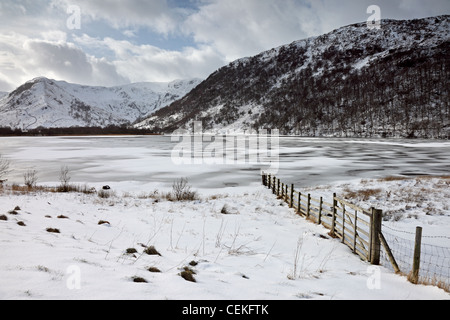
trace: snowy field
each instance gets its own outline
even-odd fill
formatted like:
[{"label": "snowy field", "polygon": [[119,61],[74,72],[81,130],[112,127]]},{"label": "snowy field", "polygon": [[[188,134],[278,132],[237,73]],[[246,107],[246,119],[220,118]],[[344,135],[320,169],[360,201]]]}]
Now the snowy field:
[{"label": "snowy field", "polygon": [[[170,144],[159,142],[160,148],[142,147],[143,138],[125,138],[115,147],[115,138],[37,138],[1,138],[1,153],[12,161],[15,171],[0,193],[0,222],[0,299],[242,299],[295,299],[449,299],[450,295],[437,287],[411,284],[384,266],[374,267],[361,260],[339,241],[328,236],[328,230],[298,216],[260,184],[259,171],[254,168],[236,167],[218,168],[204,166],[176,167],[170,164]],[[416,144],[373,142],[374,156],[361,155],[360,161],[355,161],[353,154],[327,158],[323,149],[338,151],[337,143],[326,142],[319,148],[293,147],[294,140],[289,140],[279,154],[294,155],[281,166],[280,174],[286,182],[297,182],[313,170],[304,170],[303,174],[291,175],[295,168],[321,164],[324,173],[339,172],[326,184],[324,175],[317,170],[315,183],[297,183],[302,190],[327,197],[334,192],[353,197],[358,204],[392,211],[384,224],[400,230],[410,230],[417,225],[423,226],[426,234],[449,236],[450,216],[448,178],[383,181],[380,177],[408,173],[444,175],[448,170],[449,143]],[[38,185],[57,185],[60,165],[71,167],[72,183],[86,184],[99,190],[107,183],[112,187],[109,198],[101,197],[96,193],[12,192],[11,183],[23,184],[22,169],[33,168],[38,171]],[[172,181],[185,175],[198,193],[198,200],[183,202],[166,200],[164,193],[170,192]],[[345,182],[340,168],[358,171]],[[398,153],[406,154],[411,149],[411,159],[394,162]],[[424,199],[408,198],[404,194],[420,191]],[[384,151],[378,166],[375,154],[379,154],[384,144]],[[364,199],[366,189],[379,189]],[[439,245],[450,247],[444,238],[439,238]],[[193,276],[196,282],[187,281],[182,276]],[[360,146],[369,149],[369,143]]]}]

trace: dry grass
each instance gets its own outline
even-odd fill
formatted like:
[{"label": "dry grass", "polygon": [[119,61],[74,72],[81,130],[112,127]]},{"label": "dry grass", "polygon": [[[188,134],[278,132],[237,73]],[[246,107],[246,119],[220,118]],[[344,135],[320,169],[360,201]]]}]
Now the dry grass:
[{"label": "dry grass", "polygon": [[401,273],[401,275],[406,276],[408,280],[409,281],[414,284],[424,285],[429,286],[435,286],[449,293],[450,293],[450,283],[439,278],[435,275],[431,276],[421,276],[416,280],[413,275],[412,271],[407,274]]},{"label": "dry grass", "polygon": [[390,176],[382,178],[381,178],[376,181],[382,182],[399,181],[410,179],[411,178],[406,177],[394,176]]},{"label": "dry grass", "polygon": [[60,186],[54,187],[50,186],[40,185],[41,186],[35,185],[30,186],[15,184],[8,185],[0,185],[0,194],[17,194],[21,195],[37,193],[78,193],[91,194],[95,193],[95,189],[91,188],[87,185],[76,185],[74,184],[68,185],[63,188]]},{"label": "dry grass", "polygon": [[[95,188],[90,187],[86,184],[82,185],[72,184],[62,184],[58,186],[34,185],[20,185],[15,183],[11,184],[0,183],[0,195],[24,195],[42,193],[81,193],[89,195],[95,194],[99,199],[136,198],[140,200],[153,199],[155,203],[162,200],[171,201],[193,201],[200,200],[200,197],[197,191],[192,190],[192,187],[188,183],[187,179],[181,179],[173,183],[173,189],[169,192],[161,192],[158,190],[154,190],[150,192],[142,192],[138,195],[134,195],[129,192],[124,192],[119,198],[114,190],[102,190],[97,191]],[[215,196],[216,200],[219,196]]]},{"label": "dry grass", "polygon": [[390,176],[378,179],[377,180],[377,181],[382,182],[399,181],[410,180],[414,179],[419,180],[440,179],[445,180],[450,180],[450,175],[439,175],[435,176],[429,175],[425,175],[427,176],[408,177],[396,176]]},{"label": "dry grass", "polygon": [[60,233],[60,230],[55,228],[47,228],[46,231],[50,233]]},{"label": "dry grass", "polygon": [[370,199],[372,197],[376,197],[380,196],[383,191],[382,189],[378,188],[373,189],[369,188],[362,189],[358,190],[350,190],[347,186],[344,190],[344,198],[347,199],[356,199],[359,201],[366,201]]},{"label": "dry grass", "polygon": [[145,279],[141,277],[135,276],[133,277],[132,278],[133,282],[138,283],[146,283],[149,282]]},{"label": "dry grass", "polygon": [[[386,222],[387,220],[398,221],[407,218],[417,218],[419,214],[423,214],[434,216],[445,215],[449,208],[448,206],[440,206],[440,198],[449,196],[448,190],[450,190],[450,176],[446,175],[437,175],[435,176],[428,176],[406,177],[391,176],[374,180],[366,180],[359,186],[355,186],[347,185],[343,188],[342,197],[351,202],[366,202],[360,205],[370,206],[384,206],[383,218]],[[385,183],[385,187],[380,188],[381,183]]]},{"label": "dry grass", "polygon": [[196,273],[194,270],[189,267],[185,266],[187,267],[184,267],[182,272],[180,274],[181,277],[187,281],[196,283],[196,280],[194,276]]},{"label": "dry grass", "polygon": [[161,270],[156,267],[149,267],[146,269],[150,272],[155,273],[161,273]]},{"label": "dry grass", "polygon": [[116,197],[116,193],[113,191],[109,190],[105,190],[101,189],[102,190],[99,190],[97,194],[99,198],[106,199],[113,198],[111,197]]},{"label": "dry grass", "polygon": [[154,246],[151,246],[147,248],[143,251],[148,255],[156,255],[160,256],[162,255],[158,252]]}]

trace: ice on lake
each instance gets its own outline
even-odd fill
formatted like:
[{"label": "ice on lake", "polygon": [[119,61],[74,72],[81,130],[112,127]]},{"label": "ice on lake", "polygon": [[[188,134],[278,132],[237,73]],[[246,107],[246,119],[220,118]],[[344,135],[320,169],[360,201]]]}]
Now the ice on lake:
[{"label": "ice on lake", "polygon": [[[260,183],[260,171],[268,168],[265,164],[251,163],[209,164],[202,162],[195,164],[177,164],[172,158],[172,153],[177,144],[169,136],[122,136],[104,137],[0,137],[0,154],[11,161],[13,171],[8,177],[10,182],[23,183],[23,172],[30,168],[38,171],[39,183],[58,183],[60,167],[66,165],[71,169],[72,183],[101,183],[118,184],[132,181],[137,186],[152,183],[169,186],[178,178],[186,177],[196,189],[218,189],[226,187],[246,187]],[[311,186],[364,178],[377,178],[394,175],[412,176],[421,175],[441,175],[450,173],[450,142],[418,140],[319,138],[280,137],[279,148],[279,168],[277,176],[287,183],[293,183],[297,186]]]}]

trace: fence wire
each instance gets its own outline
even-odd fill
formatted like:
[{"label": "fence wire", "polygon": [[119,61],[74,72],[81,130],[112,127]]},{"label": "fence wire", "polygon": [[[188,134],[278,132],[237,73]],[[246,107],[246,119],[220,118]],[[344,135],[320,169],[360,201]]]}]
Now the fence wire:
[{"label": "fence wire", "polygon": [[[437,286],[450,293],[450,236],[443,235],[433,236],[422,235],[419,275],[418,283]],[[292,189],[274,176],[268,175],[263,175],[263,184],[272,188],[274,194],[282,198],[298,211],[308,216],[317,216],[317,207],[319,212],[326,213],[318,220],[327,228],[337,231],[336,226],[343,227],[348,224],[352,225],[353,221],[347,213],[344,215],[341,207],[328,203],[322,201],[322,197],[318,206],[317,203],[319,200],[312,198],[309,193],[307,197],[296,191],[292,194]],[[415,240],[415,232],[410,232],[402,230],[397,230],[383,223],[382,228],[382,233],[400,270],[401,274],[409,276],[413,268]],[[362,254],[355,249],[356,242],[348,244],[347,229],[341,232],[344,242],[365,260],[370,260],[370,249],[365,250],[363,245],[363,250]],[[371,222],[366,221],[365,225],[368,225],[370,230],[364,230],[358,229],[358,240],[365,241],[369,249],[370,248]],[[380,259],[380,263],[395,272],[388,254],[383,246],[381,246]],[[337,198],[334,194],[333,201],[344,203],[346,207],[352,208],[357,207],[352,204]],[[324,223],[324,220],[328,219],[327,212],[341,219],[339,222],[338,219]],[[426,241],[436,243],[437,241],[447,246],[439,246]],[[367,212],[361,208],[357,212]],[[311,201],[316,202],[311,207]],[[367,237],[363,240],[364,232]],[[339,237],[339,232],[334,233]],[[359,218],[364,215],[358,215]],[[325,207],[321,206],[325,203]]]},{"label": "fence wire", "polygon": [[[433,236],[423,236],[422,239],[420,260],[419,283],[436,285],[442,288],[448,292],[450,291],[450,247],[439,246],[426,243],[426,238],[438,238]],[[415,245],[414,238],[415,233],[396,230],[384,225],[382,231],[385,238],[402,273],[407,275],[411,272],[413,264],[414,248]],[[392,266],[385,250],[382,250],[381,255],[383,265],[393,270]],[[443,240],[448,240],[448,237],[442,236]]]}]

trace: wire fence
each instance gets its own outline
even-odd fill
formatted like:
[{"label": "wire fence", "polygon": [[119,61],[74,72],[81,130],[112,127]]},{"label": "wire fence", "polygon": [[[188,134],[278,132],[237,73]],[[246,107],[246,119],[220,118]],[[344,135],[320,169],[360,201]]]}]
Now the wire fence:
[{"label": "wire fence", "polygon": [[[315,198],[310,194],[303,194],[295,189],[293,184],[289,187],[274,176],[263,174],[262,183],[272,190],[274,194],[288,203],[291,208],[295,209],[297,213],[331,230],[331,234],[337,237],[363,259],[373,264],[381,264],[394,271],[404,275],[413,283],[419,283],[437,286],[450,293],[450,236],[432,236],[422,235],[422,228],[420,228],[419,242],[416,238],[416,232],[398,230],[382,222],[382,211],[374,208],[368,210],[357,206],[333,194],[332,203],[324,201],[323,197]],[[415,252],[420,246],[420,252]]]},{"label": "wire fence", "polygon": [[[422,238],[420,260],[419,283],[435,285],[450,293],[450,237],[444,236],[429,236],[423,235]],[[408,276],[413,268],[414,251],[415,243],[414,237],[415,233],[401,230],[397,230],[384,224],[383,223],[382,232],[389,246],[402,273]],[[381,253],[382,264],[391,269],[393,269],[386,252],[383,249]],[[440,238],[441,242],[449,245],[448,247],[427,243],[425,241]]]}]

